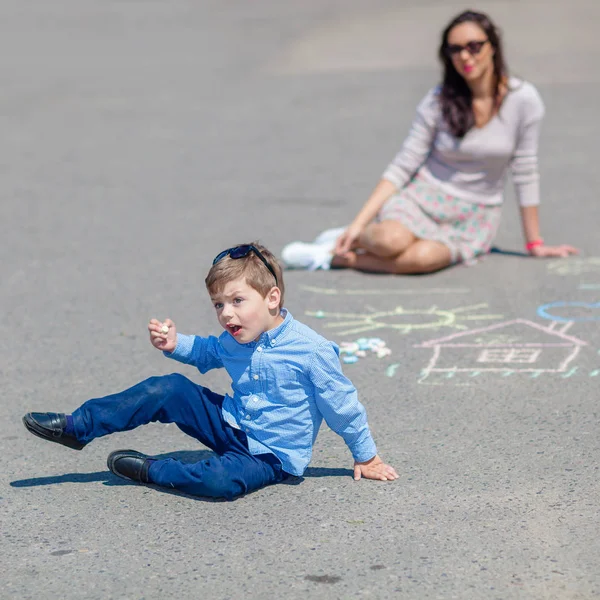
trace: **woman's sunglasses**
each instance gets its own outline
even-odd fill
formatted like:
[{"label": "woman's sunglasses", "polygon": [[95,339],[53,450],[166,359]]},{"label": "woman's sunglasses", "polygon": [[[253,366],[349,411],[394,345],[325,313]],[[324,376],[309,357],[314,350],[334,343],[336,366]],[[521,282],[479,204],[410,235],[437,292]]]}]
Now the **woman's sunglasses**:
[{"label": "woman's sunglasses", "polygon": [[464,50],[468,51],[470,55],[474,56],[480,53],[483,47],[489,40],[486,40],[479,41],[471,41],[464,45],[453,44],[447,45],[445,49],[445,53],[450,57],[458,55]]},{"label": "woman's sunglasses", "polygon": [[213,261],[213,265],[214,265],[227,256],[233,259],[240,259],[246,257],[252,252],[259,258],[274,277],[276,285],[278,285],[278,280],[275,272],[264,256],[254,245],[248,244],[230,248],[219,253]]}]

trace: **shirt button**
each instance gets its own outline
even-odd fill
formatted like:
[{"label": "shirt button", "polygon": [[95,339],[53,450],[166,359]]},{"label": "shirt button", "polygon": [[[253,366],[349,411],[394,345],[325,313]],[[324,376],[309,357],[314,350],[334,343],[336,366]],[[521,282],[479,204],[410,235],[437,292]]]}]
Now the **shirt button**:
[{"label": "shirt button", "polygon": [[259,378],[259,377],[256,373],[253,377],[254,380],[258,380]]},{"label": "shirt button", "polygon": [[247,413],[246,418],[247,420],[251,420],[251,416],[248,414]]},{"label": "shirt button", "polygon": [[263,350],[262,346],[258,346],[257,349],[258,352],[262,352],[262,348]]}]

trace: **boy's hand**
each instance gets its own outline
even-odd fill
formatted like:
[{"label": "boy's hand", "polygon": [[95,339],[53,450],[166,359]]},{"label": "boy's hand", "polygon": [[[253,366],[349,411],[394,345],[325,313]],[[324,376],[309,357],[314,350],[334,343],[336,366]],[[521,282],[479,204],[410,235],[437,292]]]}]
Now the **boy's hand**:
[{"label": "boy's hand", "polygon": [[399,476],[393,467],[384,463],[378,455],[365,462],[355,462],[354,467],[354,480],[357,481],[364,477],[368,479],[372,479],[386,481],[392,481],[398,478]]},{"label": "boy's hand", "polygon": [[172,320],[167,319],[163,322],[161,322],[156,319],[151,319],[148,325],[150,340],[153,346],[158,349],[167,352],[172,352],[175,350],[177,343],[177,334],[175,325]]}]

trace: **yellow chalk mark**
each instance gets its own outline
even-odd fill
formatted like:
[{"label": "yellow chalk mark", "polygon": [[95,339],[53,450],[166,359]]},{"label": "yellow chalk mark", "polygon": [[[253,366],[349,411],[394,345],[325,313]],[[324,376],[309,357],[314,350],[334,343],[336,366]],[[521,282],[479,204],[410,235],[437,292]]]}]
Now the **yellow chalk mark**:
[{"label": "yellow chalk mark", "polygon": [[393,310],[364,313],[344,313],[321,311],[307,311],[306,315],[328,320],[330,321],[325,324],[325,328],[336,329],[340,335],[349,335],[384,329],[390,329],[402,334],[406,334],[420,330],[436,329],[446,327],[459,330],[464,330],[468,327],[459,321],[489,320],[503,318],[498,314],[462,314],[488,308],[486,303],[446,310],[440,309],[435,305],[424,309],[407,309],[402,306],[396,306]]}]

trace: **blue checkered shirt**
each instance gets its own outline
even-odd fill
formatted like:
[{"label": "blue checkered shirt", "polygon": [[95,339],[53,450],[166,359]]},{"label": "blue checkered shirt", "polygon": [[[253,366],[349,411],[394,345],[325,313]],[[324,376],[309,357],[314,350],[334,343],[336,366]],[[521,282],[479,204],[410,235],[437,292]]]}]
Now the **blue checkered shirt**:
[{"label": "blue checkered shirt", "polygon": [[233,396],[225,395],[222,407],[223,418],[232,426],[246,432],[250,452],[254,454],[273,453],[279,458],[285,471],[293,475],[302,475],[311,458],[313,446],[323,419],[329,427],[343,438],[356,461],[363,462],[377,455],[376,447],[369,430],[365,409],[358,399],[356,389],[342,372],[338,347],[292,317],[287,310],[283,308],[284,321],[274,329],[263,333],[257,341],[241,345],[226,331],[219,337],[202,337],[178,334],[176,350],[166,356],[198,368],[201,373],[217,368],[225,368],[232,380]]}]

